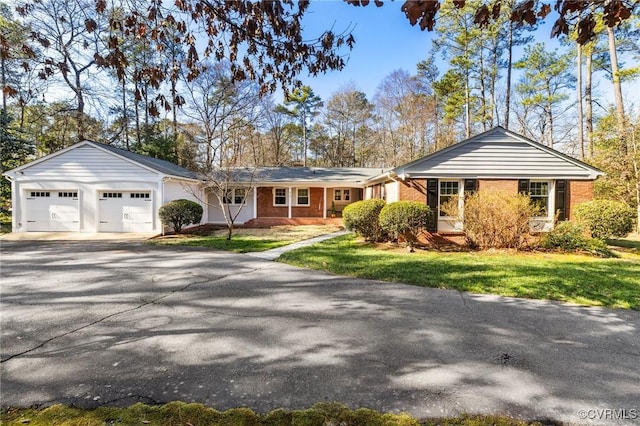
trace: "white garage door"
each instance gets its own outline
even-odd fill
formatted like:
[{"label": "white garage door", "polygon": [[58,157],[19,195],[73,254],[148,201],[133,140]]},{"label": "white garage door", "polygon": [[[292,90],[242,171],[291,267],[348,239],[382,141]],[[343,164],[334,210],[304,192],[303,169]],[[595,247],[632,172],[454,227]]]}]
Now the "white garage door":
[{"label": "white garage door", "polygon": [[131,192],[127,191],[100,191],[99,196],[99,232],[153,232],[153,203],[150,191]]},{"label": "white garage door", "polygon": [[26,209],[27,223],[26,227],[27,231],[36,232],[42,232],[79,231],[79,199],[77,190],[62,191],[56,190],[42,190],[32,191],[28,190],[26,194]]}]

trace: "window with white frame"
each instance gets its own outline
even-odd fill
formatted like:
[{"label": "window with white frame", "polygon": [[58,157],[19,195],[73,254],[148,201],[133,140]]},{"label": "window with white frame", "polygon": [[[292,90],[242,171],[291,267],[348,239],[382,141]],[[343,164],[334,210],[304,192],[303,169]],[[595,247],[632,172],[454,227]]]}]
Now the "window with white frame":
[{"label": "window with white frame", "polygon": [[302,206],[307,206],[310,204],[309,189],[307,188],[297,188],[297,205]]},{"label": "window with white frame", "polygon": [[223,204],[233,204],[233,190],[225,190],[223,194],[222,199]]},{"label": "window with white frame", "polygon": [[234,190],[234,195],[233,200],[234,204],[239,205],[243,204],[245,202],[246,196],[246,189],[242,188],[237,188],[235,189]]},{"label": "window with white frame", "polygon": [[439,207],[438,205],[439,216],[444,217],[456,217],[458,214],[460,194],[460,186],[459,181],[447,181],[441,180],[439,186]]},{"label": "window with white frame", "polygon": [[244,203],[246,196],[246,190],[243,188],[237,188],[235,189],[230,189],[226,191],[223,197],[223,203],[233,205],[240,205]]},{"label": "window with white frame", "polygon": [[273,192],[274,198],[273,202],[274,206],[283,206],[287,205],[287,189],[285,188],[274,188]]},{"label": "window with white frame", "polygon": [[530,181],[529,186],[529,193],[531,202],[537,209],[536,215],[540,217],[544,217],[548,216],[549,206],[549,181]]},{"label": "window with white frame", "polygon": [[334,201],[346,201],[344,202],[350,201],[350,189],[335,189],[334,192]]}]

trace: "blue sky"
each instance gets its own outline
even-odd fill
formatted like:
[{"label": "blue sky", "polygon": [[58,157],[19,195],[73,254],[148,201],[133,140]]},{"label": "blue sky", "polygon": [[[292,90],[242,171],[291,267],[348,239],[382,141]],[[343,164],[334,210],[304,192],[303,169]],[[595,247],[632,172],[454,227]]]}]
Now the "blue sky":
[{"label": "blue sky", "polygon": [[309,36],[318,36],[325,30],[333,26],[334,32],[338,33],[351,28],[356,42],[353,50],[344,49],[349,58],[347,65],[344,70],[331,72],[317,77],[300,76],[304,83],[310,85],[321,98],[325,100],[342,86],[353,81],[356,86],[371,98],[380,82],[395,69],[404,69],[414,74],[416,70],[416,64],[427,57],[431,48],[431,40],[434,33],[420,30],[418,26],[412,27],[401,10],[402,2],[385,2],[383,7],[378,8],[372,3],[365,7],[356,7],[339,0],[311,1],[310,7],[304,18],[305,32]]},{"label": "blue sky", "polygon": [[[383,7],[377,8],[372,0],[367,7],[354,7],[341,0],[317,0],[311,2],[308,11],[304,16],[305,34],[309,37],[317,37],[325,30],[332,27],[335,33],[351,28],[356,41],[353,51],[343,50],[349,57],[347,65],[342,71],[335,71],[315,77],[300,76],[303,83],[308,85],[325,101],[342,87],[352,82],[371,99],[382,80],[396,69],[405,69],[413,75],[416,71],[416,64],[427,57],[432,48],[432,42],[435,32],[423,31],[417,26],[411,26],[401,10],[403,1],[385,1]],[[550,49],[560,46],[558,39],[550,39],[551,28],[556,16],[552,14],[547,19],[546,23],[541,24],[535,35],[537,41],[543,42]],[[622,85],[627,100],[635,103],[638,109],[640,101],[640,80]],[[609,102],[613,102],[610,92],[611,82],[603,79],[598,86]],[[437,54],[441,75],[445,72],[446,62]],[[519,59],[519,51],[514,51],[515,60]]]}]

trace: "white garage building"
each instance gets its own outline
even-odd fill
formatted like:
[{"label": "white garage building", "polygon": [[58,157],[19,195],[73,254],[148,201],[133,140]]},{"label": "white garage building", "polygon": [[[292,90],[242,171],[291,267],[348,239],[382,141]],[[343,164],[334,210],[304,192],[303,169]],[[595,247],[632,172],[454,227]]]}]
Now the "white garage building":
[{"label": "white garage building", "polygon": [[[84,141],[68,148],[44,157],[5,173],[12,183],[13,232],[54,231],[87,232],[140,232],[159,233],[163,229],[158,214],[159,207],[169,201],[184,198],[199,202],[204,199],[197,177],[193,172],[166,161],[156,159],[92,141]],[[202,222],[207,223],[208,210],[205,206]]]}]

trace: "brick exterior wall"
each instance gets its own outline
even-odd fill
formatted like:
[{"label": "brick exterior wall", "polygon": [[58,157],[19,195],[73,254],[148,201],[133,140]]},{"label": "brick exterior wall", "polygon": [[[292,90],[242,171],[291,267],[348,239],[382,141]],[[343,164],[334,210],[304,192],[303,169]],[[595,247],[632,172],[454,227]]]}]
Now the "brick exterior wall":
[{"label": "brick exterior wall", "polygon": [[399,184],[399,200],[404,201],[416,201],[426,203],[426,179],[413,179],[406,182],[400,181]]},{"label": "brick exterior wall", "polygon": [[[257,193],[257,218],[288,218],[288,206],[273,206],[273,187],[259,187]],[[310,197],[309,206],[298,206],[292,205],[291,210],[292,218],[323,218],[324,212],[324,206],[323,199],[324,189],[316,187],[309,188]],[[347,202],[336,202],[336,209],[339,213],[346,205],[361,199],[361,189],[355,188],[350,188],[351,201]],[[329,209],[333,200],[334,192],[333,188],[327,188],[327,193],[326,208]],[[291,202],[296,203],[296,188],[292,188],[292,198]],[[287,186],[287,195],[289,194]]]},{"label": "brick exterior wall", "polygon": [[478,190],[500,191],[510,193],[517,194],[518,190],[518,180],[506,180],[492,179],[488,180],[480,179],[478,182]]},{"label": "brick exterior wall", "polygon": [[593,195],[594,181],[569,181],[569,202],[568,204],[569,210],[567,215],[570,220],[574,220],[573,212],[576,205],[593,199]]},{"label": "brick exterior wall", "polygon": [[273,188],[269,187],[259,187],[257,193],[257,217],[279,217],[288,218],[288,206],[273,206]]}]

